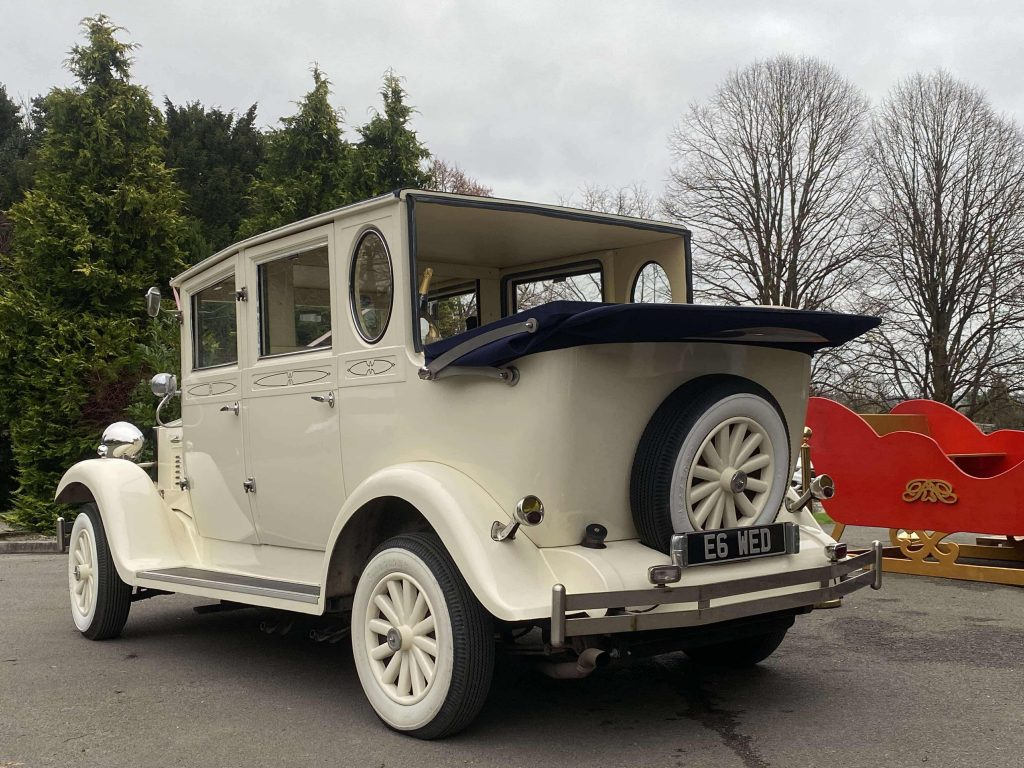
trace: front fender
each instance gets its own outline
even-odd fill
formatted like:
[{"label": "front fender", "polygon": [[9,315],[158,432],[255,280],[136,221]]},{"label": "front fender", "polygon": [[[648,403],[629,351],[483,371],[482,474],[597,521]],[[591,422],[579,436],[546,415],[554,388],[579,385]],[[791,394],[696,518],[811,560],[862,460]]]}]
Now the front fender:
[{"label": "front fender", "polygon": [[[345,534],[345,528],[357,511],[374,500],[389,497],[401,498],[419,511],[441,539],[475,596],[490,613],[499,619],[510,621],[532,619],[550,615],[551,591],[555,578],[536,546],[522,532],[511,540],[496,542],[490,538],[491,525],[496,519],[505,522],[511,518],[481,486],[464,474],[446,465],[430,462],[415,462],[397,465],[382,469],[365,480],[350,494],[331,534],[329,552]],[[326,584],[329,558],[326,558],[322,584]]]},{"label": "front fender", "polygon": [[57,501],[72,504],[94,500],[101,516],[111,555],[120,579],[134,585],[136,571],[193,564],[199,559],[181,526],[172,524],[170,511],[165,505],[149,475],[135,463],[120,459],[92,459],[77,463],[66,472],[59,483],[55,497]]}]

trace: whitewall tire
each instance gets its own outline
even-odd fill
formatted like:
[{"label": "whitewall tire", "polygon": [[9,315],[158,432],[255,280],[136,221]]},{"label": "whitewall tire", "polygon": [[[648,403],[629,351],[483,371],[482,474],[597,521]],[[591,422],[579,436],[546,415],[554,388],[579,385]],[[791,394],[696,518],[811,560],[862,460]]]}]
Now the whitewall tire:
[{"label": "whitewall tire", "polygon": [[469,589],[450,556],[435,535],[417,533],[396,537],[383,543],[369,559],[359,579],[352,607],[352,641],[355,664],[364,692],[377,715],[390,727],[427,740],[451,735],[466,727],[479,712],[489,691],[493,669],[494,643],[490,618]]},{"label": "whitewall tire", "polygon": [[630,492],[634,520],[643,543],[667,552],[671,535],[678,533],[771,523],[778,514],[788,488],[790,451],[788,427],[777,403],[767,391],[753,382],[733,377],[710,377],[686,384],[666,399],[654,414],[639,443],[634,463]]},{"label": "whitewall tire", "polygon": [[89,639],[98,640],[113,638],[120,635],[126,622],[131,604],[131,587],[121,580],[113,563],[101,518],[95,505],[88,504],[83,506],[73,525],[69,548],[68,577],[72,619],[81,633]]}]

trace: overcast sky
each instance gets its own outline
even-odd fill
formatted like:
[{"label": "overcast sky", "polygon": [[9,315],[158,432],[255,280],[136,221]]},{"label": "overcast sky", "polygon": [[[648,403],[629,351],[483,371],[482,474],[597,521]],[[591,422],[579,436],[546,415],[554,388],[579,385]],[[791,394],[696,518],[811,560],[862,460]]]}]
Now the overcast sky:
[{"label": "overcast sky", "polygon": [[335,105],[345,108],[350,124],[361,124],[375,105],[383,71],[390,67],[404,77],[411,101],[419,111],[414,126],[434,154],[455,162],[504,197],[553,202],[587,182],[618,187],[638,180],[660,194],[671,159],[665,145],[668,133],[691,101],[704,99],[730,70],[781,52],[826,58],[877,102],[895,81],[911,72],[941,67],[986,89],[998,108],[1024,119],[1024,4],[1010,2],[786,1],[568,2],[485,2],[364,0],[360,2],[235,2],[228,0],[0,0],[0,79],[12,96],[27,97],[71,81],[62,64],[70,47],[80,39],[79,19],[102,11],[129,31],[125,37],[140,44],[133,75],[160,101],[166,96],[176,103],[192,100],[239,111],[257,101],[261,126],[273,126],[311,86],[309,67],[316,60],[333,83]]}]

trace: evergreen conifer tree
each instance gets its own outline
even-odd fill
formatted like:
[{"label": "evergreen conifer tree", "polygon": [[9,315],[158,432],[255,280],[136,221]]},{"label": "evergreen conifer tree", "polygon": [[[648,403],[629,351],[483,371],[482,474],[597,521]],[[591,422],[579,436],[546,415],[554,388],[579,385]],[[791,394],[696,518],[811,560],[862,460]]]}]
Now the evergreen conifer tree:
[{"label": "evergreen conifer tree", "polygon": [[330,82],[317,66],[312,70],[314,85],[299,104],[296,114],[281,119],[282,126],[267,135],[264,161],[252,190],[249,217],[244,220],[239,231],[239,237],[245,237],[353,202],[347,183],[351,147],[342,135],[342,114],[330,104]]},{"label": "evergreen conifer tree", "polygon": [[133,45],[118,39],[119,28],[103,15],[83,20],[86,43],[73,47],[67,64],[77,80],[76,87],[51,89],[41,106],[45,117],[33,188],[8,212],[15,225],[14,248],[0,274],[0,423],[9,423],[18,482],[11,521],[35,529],[51,529],[58,507],[51,501],[60,475],[70,464],[93,455],[102,427],[124,417],[129,406],[153,405],[143,382],[153,371],[154,357],[173,347],[177,326],[169,316],[163,323],[147,324],[142,297],[147,285],[163,284],[183,266],[181,193],[163,161],[164,121],[146,89],[130,81]]},{"label": "evergreen conifer tree", "polygon": [[12,204],[20,199],[25,189],[30,184],[30,176],[27,159],[31,149],[33,136],[20,106],[9,97],[4,85],[0,83],[0,213],[7,210]]},{"label": "evergreen conifer tree", "polygon": [[385,75],[380,94],[383,100],[384,112],[375,114],[368,123],[358,129],[363,140],[356,146],[352,180],[350,187],[356,200],[365,199],[405,187],[424,188],[432,185],[432,177],[424,162],[430,158],[430,153],[410,125],[415,109],[406,103],[407,94],[398,75],[389,70]]},{"label": "evergreen conifer tree", "polygon": [[248,194],[263,156],[264,136],[256,126],[256,104],[240,115],[214,108],[207,109],[197,101],[178,106],[165,99],[167,134],[165,139],[166,161],[186,195],[186,210],[194,222],[190,261],[195,262],[229,245],[233,240],[241,222],[248,213]]}]

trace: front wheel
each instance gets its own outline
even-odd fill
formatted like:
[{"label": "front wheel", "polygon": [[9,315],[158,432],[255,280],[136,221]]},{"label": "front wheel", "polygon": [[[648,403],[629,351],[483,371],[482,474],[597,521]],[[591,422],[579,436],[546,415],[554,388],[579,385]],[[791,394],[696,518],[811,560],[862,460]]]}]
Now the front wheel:
[{"label": "front wheel", "polygon": [[494,642],[490,617],[472,594],[447,551],[435,535],[407,534],[385,541],[370,558],[361,574],[354,596],[352,614],[352,641],[355,664],[364,692],[378,716],[390,727],[423,739],[441,738],[462,730],[475,718],[486,700],[493,672]]},{"label": "front wheel", "polygon": [[72,617],[76,626],[85,637],[94,640],[110,639],[120,635],[126,622],[131,604],[131,587],[120,579],[111,557],[103,523],[97,508],[93,503],[83,506],[74,523],[70,538],[68,573]]},{"label": "front wheel", "polygon": [[784,639],[788,628],[784,628],[774,631],[730,641],[686,650],[685,652],[693,661],[712,666],[742,668],[753,666],[766,659],[777,649]]}]

